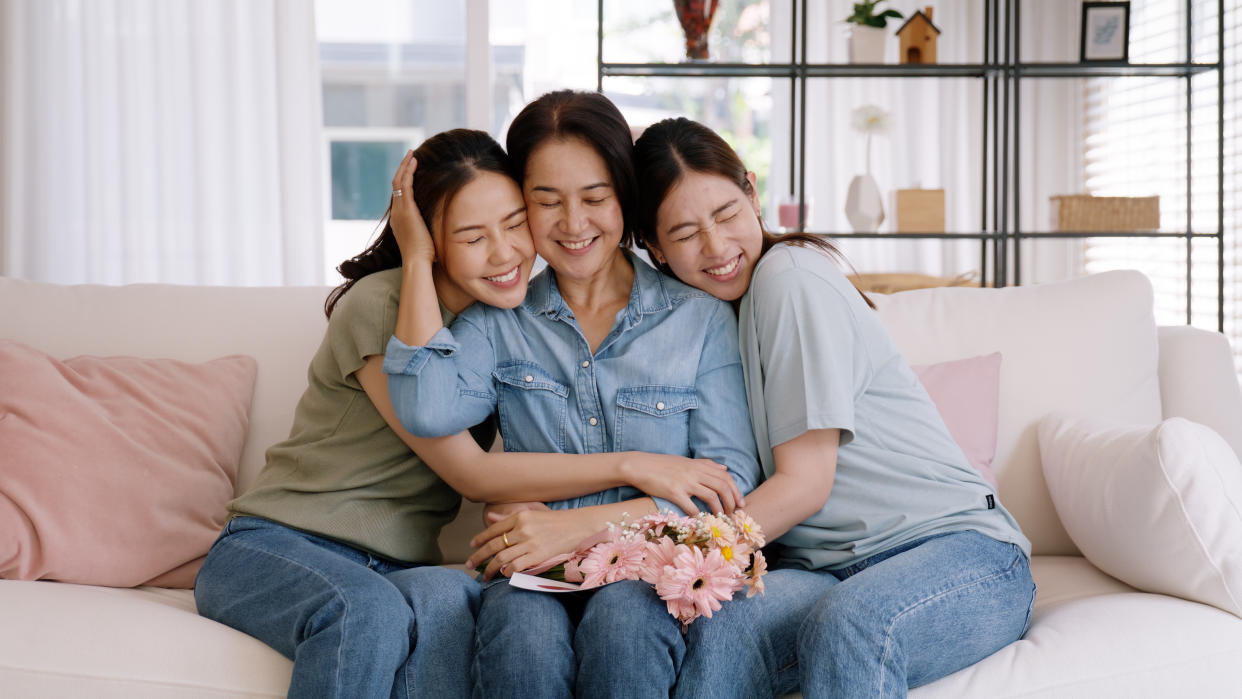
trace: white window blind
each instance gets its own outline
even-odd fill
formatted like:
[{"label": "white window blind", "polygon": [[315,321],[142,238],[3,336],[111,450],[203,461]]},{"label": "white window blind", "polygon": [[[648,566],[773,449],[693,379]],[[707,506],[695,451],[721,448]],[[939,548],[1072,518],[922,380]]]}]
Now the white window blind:
[{"label": "white window blind", "polygon": [[[1111,196],[1159,196],[1161,232],[1216,233],[1218,226],[1218,158],[1221,151],[1218,135],[1218,72],[1208,71],[1189,80],[1191,134],[1187,166],[1187,79],[1134,77],[1085,80],[1084,185],[1088,194]],[[1235,347],[1235,361],[1242,372],[1242,324],[1237,301],[1242,293],[1242,276],[1237,269],[1242,257],[1236,233],[1242,202],[1238,132],[1239,86],[1242,82],[1242,15],[1237,0],[1225,2],[1224,217],[1225,265],[1224,269],[1225,331]],[[1186,60],[1186,2],[1191,2],[1192,61],[1215,62],[1218,57],[1218,0],[1135,0],[1131,5],[1129,54],[1131,63],[1174,63]],[[1154,284],[1156,321],[1160,324],[1187,323],[1187,242],[1185,238],[1096,238],[1083,241],[1086,273],[1129,267],[1143,271]],[[1218,254],[1216,238],[1193,239],[1190,260],[1192,325],[1215,330],[1218,326]]]}]

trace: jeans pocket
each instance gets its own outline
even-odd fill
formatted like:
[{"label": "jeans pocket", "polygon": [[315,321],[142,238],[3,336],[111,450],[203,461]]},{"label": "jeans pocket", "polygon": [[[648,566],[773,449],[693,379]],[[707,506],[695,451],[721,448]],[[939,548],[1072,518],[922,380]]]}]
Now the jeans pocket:
[{"label": "jeans pocket", "polygon": [[498,366],[493,374],[498,386],[498,409],[501,431],[506,451],[539,452],[565,452],[568,409],[568,387],[558,381],[548,372],[534,362],[518,360],[504,363]]},{"label": "jeans pocket", "polygon": [[693,387],[652,385],[621,388],[617,395],[617,408],[614,430],[616,450],[672,454],[689,454],[689,420],[691,411],[698,408],[697,398]]}]

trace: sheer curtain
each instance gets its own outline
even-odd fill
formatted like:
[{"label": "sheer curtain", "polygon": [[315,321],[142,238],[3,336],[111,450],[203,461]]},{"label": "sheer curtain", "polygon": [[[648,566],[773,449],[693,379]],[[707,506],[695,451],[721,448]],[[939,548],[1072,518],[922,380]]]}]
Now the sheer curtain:
[{"label": "sheer curtain", "polygon": [[[873,137],[870,168],[883,195],[886,217],[879,231],[895,231],[894,190],[910,188],[944,188],[946,201],[946,232],[982,230],[982,136],[983,80],[975,78],[845,79],[811,79],[807,99],[807,193],[810,198],[810,229],[824,231],[850,231],[843,204],[851,178],[866,171],[864,137],[851,129],[851,112],[861,105],[877,105],[890,114],[888,133]],[[1022,86],[1022,135],[1021,142],[1023,230],[1045,229],[1049,195],[1081,191],[1081,87],[1068,81],[1029,81]],[[894,240],[838,239],[839,246],[859,272],[917,272],[940,275],[980,272],[979,241],[913,240],[894,234]],[[1042,3],[1024,2],[1020,28],[1024,60],[1077,61],[1077,3]],[[934,4],[933,21],[941,31],[937,42],[939,63],[981,63],[983,48],[984,1],[980,0],[940,0]],[[850,2],[808,3],[808,61],[847,63],[846,26],[840,21],[849,14]],[[1069,276],[1076,260],[1072,247],[1058,241],[1041,242],[1035,250],[1024,247],[1022,281],[1026,283]],[[788,142],[781,131],[774,138],[773,192],[788,192]],[[886,62],[896,63],[898,39],[894,35],[904,20],[889,21]],[[913,0],[893,0],[885,5],[900,10],[906,17],[932,3]],[[774,112],[788,113],[788,91],[774,90]],[[787,32],[774,31],[773,42],[787,42]]]},{"label": "sheer curtain", "polygon": [[320,161],[321,95],[313,3],[293,0],[0,0],[0,258],[0,274],[63,283],[169,282],[187,284],[269,285],[322,283],[322,176]]}]

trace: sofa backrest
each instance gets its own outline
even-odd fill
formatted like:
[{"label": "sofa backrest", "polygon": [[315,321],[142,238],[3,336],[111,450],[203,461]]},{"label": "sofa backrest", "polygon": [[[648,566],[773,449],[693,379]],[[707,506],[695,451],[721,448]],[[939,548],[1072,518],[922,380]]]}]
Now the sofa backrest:
[{"label": "sofa backrest", "polygon": [[1133,424],[1155,424],[1162,419],[1158,363],[1158,344],[1151,284],[1140,272],[1115,271],[1057,283],[998,289],[942,288],[873,296],[882,320],[911,364],[925,364],[998,352],[1002,354],[996,458],[993,463],[1002,502],[1019,521],[1037,554],[1079,554],[1055,513],[1041,469],[1036,432],[1040,418],[1058,409]]},{"label": "sofa backrest", "polygon": [[0,338],[16,340],[61,359],[80,355],[158,357],[198,362],[230,354],[254,356],[259,366],[237,489],[244,492],[263,465],[266,448],[288,436],[295,405],[307,385],[307,367],[323,336],[327,324],[322,309],[328,287],[273,287],[253,288],[162,285],[103,286],[99,285],[69,286],[0,278]]}]

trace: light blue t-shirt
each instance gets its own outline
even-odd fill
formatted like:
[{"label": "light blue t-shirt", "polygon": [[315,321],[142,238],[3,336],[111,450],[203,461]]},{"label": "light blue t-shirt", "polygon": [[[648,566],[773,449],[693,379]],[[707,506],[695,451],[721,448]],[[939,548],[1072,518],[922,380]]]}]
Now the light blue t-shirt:
[{"label": "light blue t-shirt", "polygon": [[840,569],[902,544],[932,534],[971,530],[1020,547],[1029,557],[1030,545],[1011,515],[1000,504],[992,487],[970,466],[961,448],[955,443],[931,399],[875,314],[828,255],[817,249],[780,244],[767,252],[756,266],[750,289],[742,300],[739,313],[739,341],[753,426],[764,477],[774,474],[772,448],[814,429],[841,429],[834,485],[826,506],[779,538],[783,562],[811,569]]}]

